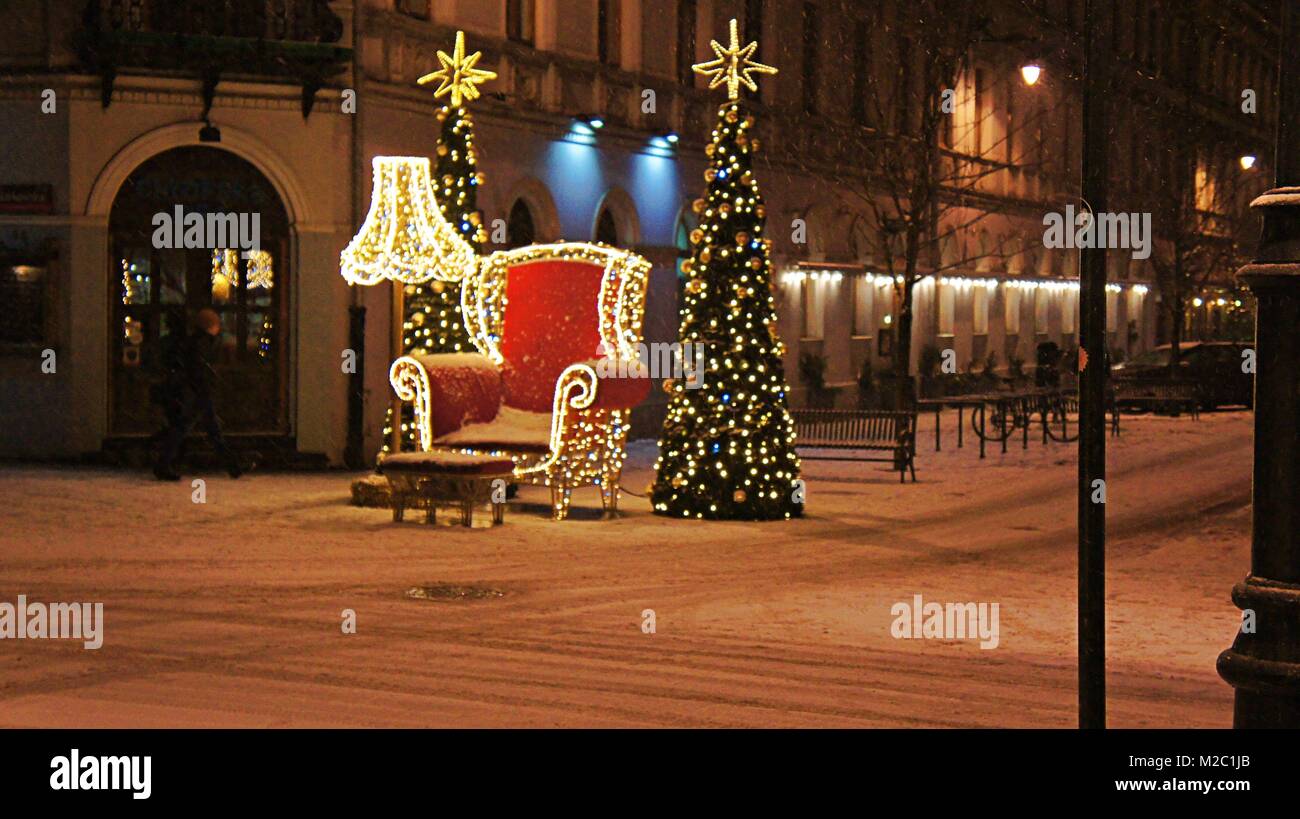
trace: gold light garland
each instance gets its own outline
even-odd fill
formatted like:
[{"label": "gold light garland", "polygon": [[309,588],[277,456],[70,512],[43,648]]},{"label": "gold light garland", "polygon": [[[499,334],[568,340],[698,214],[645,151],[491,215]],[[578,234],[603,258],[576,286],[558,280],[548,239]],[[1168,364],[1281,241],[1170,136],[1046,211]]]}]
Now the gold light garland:
[{"label": "gold light garland", "polygon": [[[462,286],[463,312],[471,337],[480,353],[498,366],[504,361],[499,350],[504,319],[506,278],[510,269],[534,262],[559,260],[589,263],[603,268],[598,308],[600,336],[605,350],[616,350],[619,358],[635,358],[642,336],[646,282],[652,265],[637,254],[594,244],[564,243],[528,247],[491,254]],[[624,409],[593,408],[600,378],[590,362],[574,362],[558,377],[554,394],[548,452],[544,455],[499,451],[484,454],[509,455],[515,463],[514,475],[519,480],[551,487],[554,515],[558,520],[566,517],[572,488],[591,482],[600,486],[605,506],[615,508],[628,431]],[[435,447],[431,428],[429,371],[424,361],[436,366],[436,356],[402,356],[390,367],[390,382],[401,400],[412,402],[421,448],[427,452]],[[451,447],[452,451],[474,453],[472,449]]]},{"label": "gold light garland", "polygon": [[431,187],[429,159],[422,157],[381,157],[373,159],[374,176],[371,207],[359,231],[342,253],[340,259],[342,275],[352,284],[371,285],[387,279],[408,283],[422,283],[430,280],[459,281],[476,267],[477,258],[472,248],[441,214]]}]

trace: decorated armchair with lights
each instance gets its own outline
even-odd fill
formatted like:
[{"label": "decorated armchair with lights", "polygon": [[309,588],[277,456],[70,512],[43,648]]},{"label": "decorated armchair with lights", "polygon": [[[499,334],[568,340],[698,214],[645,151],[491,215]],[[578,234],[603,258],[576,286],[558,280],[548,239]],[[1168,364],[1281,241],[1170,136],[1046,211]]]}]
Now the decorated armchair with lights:
[{"label": "decorated armchair with lights", "polygon": [[[573,488],[598,485],[605,510],[616,510],[631,408],[645,398],[651,382],[634,369],[627,377],[608,377],[610,359],[635,363],[642,330],[648,262],[635,254],[599,245],[554,243],[499,252],[482,259],[461,281],[462,313],[477,353],[402,356],[390,368],[390,381],[399,398],[413,403],[420,447],[424,450],[508,455],[514,462],[517,480],[550,486],[554,519],[566,518]],[[613,355],[600,362],[602,351]]]}]

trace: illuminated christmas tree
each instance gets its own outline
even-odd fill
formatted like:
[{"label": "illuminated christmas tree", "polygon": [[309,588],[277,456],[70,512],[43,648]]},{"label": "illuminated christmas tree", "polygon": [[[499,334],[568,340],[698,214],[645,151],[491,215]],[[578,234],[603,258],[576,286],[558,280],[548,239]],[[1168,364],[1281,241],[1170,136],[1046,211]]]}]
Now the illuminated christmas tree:
[{"label": "illuminated christmas tree", "polygon": [[[435,98],[450,94],[450,104],[438,110],[437,119],[441,125],[432,180],[440,211],[479,255],[487,238],[481,213],[477,208],[477,191],[485,176],[477,170],[472,119],[464,103],[480,97],[477,84],[496,77],[495,73],[474,68],[482,53],[465,54],[464,33],[458,31],[454,53],[437,52],[442,68],[419,79],[420,85],[438,81]],[[434,280],[424,284],[404,286],[402,354],[424,354],[470,352],[475,350],[462,319],[459,284]],[[410,405],[404,405],[402,411],[402,450],[417,449],[417,430],[412,422]],[[392,412],[390,408],[384,430],[384,453],[389,450],[392,428]]]},{"label": "illuminated christmas tree", "polygon": [[770,242],[763,237],[766,211],[753,176],[752,160],[760,145],[752,133],[755,120],[739,103],[739,86],[757,90],[752,73],[776,74],[776,69],[750,60],[758,44],[739,45],[736,20],[732,20],[729,47],[711,42],[718,59],[693,67],[711,80],[711,89],[726,84],[730,101],[722,106],[707,153],[711,160],[706,197],[693,203],[702,225],[691,234],[692,259],[683,266],[688,276],[681,313],[679,341],[703,347],[702,372],[670,383],[671,398],[662,434],[651,497],[655,513],[672,516],[718,519],[779,519],[802,515],[803,501],[782,361],[784,346],[778,337],[776,307],[771,287]]}]

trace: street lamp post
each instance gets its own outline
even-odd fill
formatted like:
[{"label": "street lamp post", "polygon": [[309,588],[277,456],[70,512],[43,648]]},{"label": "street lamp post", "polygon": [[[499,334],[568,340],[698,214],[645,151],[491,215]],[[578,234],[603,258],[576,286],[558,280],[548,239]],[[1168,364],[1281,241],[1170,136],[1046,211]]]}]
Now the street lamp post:
[{"label": "street lamp post", "polygon": [[1251,573],[1232,590],[1233,601],[1246,615],[1232,647],[1219,655],[1218,673],[1235,688],[1234,725],[1239,728],[1273,727],[1300,728],[1300,84],[1294,78],[1300,66],[1294,47],[1300,32],[1296,13],[1283,2],[1279,65],[1279,90],[1275,188],[1251,203],[1263,213],[1264,227],[1255,261],[1240,270],[1237,277],[1253,291],[1258,302],[1255,350],[1255,415]]}]

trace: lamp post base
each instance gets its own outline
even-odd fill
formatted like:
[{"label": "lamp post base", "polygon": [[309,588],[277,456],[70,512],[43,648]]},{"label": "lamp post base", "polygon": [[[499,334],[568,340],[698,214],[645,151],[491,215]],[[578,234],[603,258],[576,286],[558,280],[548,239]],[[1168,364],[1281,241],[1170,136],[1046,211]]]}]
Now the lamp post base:
[{"label": "lamp post base", "polygon": [[1300,587],[1251,576],[1233,589],[1233,602],[1245,612],[1253,612],[1250,622],[1245,622],[1232,647],[1219,656],[1217,666],[1220,676],[1236,689],[1233,725],[1238,728],[1300,728]]}]

